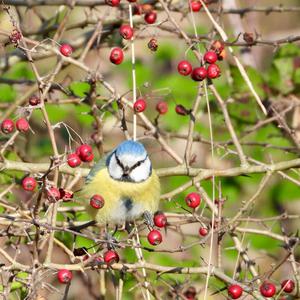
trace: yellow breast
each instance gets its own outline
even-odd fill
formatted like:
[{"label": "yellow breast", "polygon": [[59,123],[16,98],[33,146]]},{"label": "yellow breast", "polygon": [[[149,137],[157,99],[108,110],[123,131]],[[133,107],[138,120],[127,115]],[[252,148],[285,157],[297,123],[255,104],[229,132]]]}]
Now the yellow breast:
[{"label": "yellow breast", "polygon": [[[158,177],[154,171],[152,171],[152,175],[146,180],[140,183],[124,182],[115,180],[111,178],[106,168],[99,171],[92,181],[85,185],[80,193],[79,197],[84,201],[88,212],[99,224],[112,223],[122,223],[126,220],[131,220],[137,218],[145,211],[148,211],[153,214],[158,208],[160,193],[160,186]],[[105,204],[103,208],[98,210],[89,206],[89,199],[96,194],[100,195],[105,199]]]}]

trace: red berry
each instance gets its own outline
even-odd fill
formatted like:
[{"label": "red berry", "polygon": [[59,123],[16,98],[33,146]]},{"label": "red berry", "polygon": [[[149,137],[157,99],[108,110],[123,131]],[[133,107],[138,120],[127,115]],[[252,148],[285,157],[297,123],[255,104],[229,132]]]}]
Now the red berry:
[{"label": "red berry", "polygon": [[62,189],[64,188],[59,188],[60,195],[60,199],[63,199],[64,202],[72,201],[70,200],[72,199],[74,194],[73,193],[73,192],[66,190]]},{"label": "red berry", "polygon": [[104,1],[110,6],[114,7],[119,6],[120,2],[120,0],[108,0]]},{"label": "red berry", "polygon": [[199,206],[201,202],[201,198],[199,194],[194,192],[191,193],[190,193],[185,197],[185,201],[188,206],[192,208],[195,208]]},{"label": "red berry", "polygon": [[199,12],[202,7],[202,3],[201,5],[200,1],[193,1],[190,3],[192,11],[195,12]]},{"label": "red berry", "polygon": [[221,72],[221,71],[218,65],[214,64],[212,64],[208,66],[207,71],[207,77],[211,79],[214,79],[220,76]]},{"label": "red berry", "polygon": [[168,104],[166,102],[162,101],[161,101],[159,102],[158,102],[156,106],[156,111],[157,109],[158,113],[162,115],[162,114],[166,114],[168,110]]},{"label": "red berry", "polygon": [[90,199],[90,204],[93,208],[97,209],[101,209],[104,205],[105,203],[104,198],[100,195],[97,194],[93,195]]},{"label": "red berry", "polygon": [[138,113],[142,112],[146,109],[147,105],[146,101],[142,98],[138,99],[134,104],[133,107],[135,112]]},{"label": "red berry", "polygon": [[203,81],[207,76],[207,71],[205,67],[196,67],[198,68],[194,68],[192,72],[191,76],[194,81]]},{"label": "red berry", "polygon": [[195,287],[191,286],[184,292],[184,296],[189,300],[194,300],[196,296],[197,293]]},{"label": "red berry", "polygon": [[60,47],[60,53],[64,56],[68,57],[72,55],[73,49],[69,44],[62,44]]},{"label": "red berry", "polygon": [[25,177],[22,181],[22,186],[24,190],[29,191],[33,191],[37,185],[37,184],[36,180],[32,177]]},{"label": "red berry", "polygon": [[207,63],[212,64],[214,64],[218,59],[218,58],[217,54],[213,51],[207,51],[204,55],[204,59]]},{"label": "red berry", "polygon": [[76,149],[76,153],[83,162],[88,162],[92,161],[94,157],[93,153],[92,148],[90,145],[86,144],[83,144]]},{"label": "red berry", "polygon": [[67,284],[71,281],[73,276],[71,271],[66,269],[62,269],[58,271],[57,276],[58,279],[60,283]]},{"label": "red berry", "polygon": [[57,201],[61,198],[61,194],[59,190],[55,187],[50,187],[52,188],[47,189],[47,197],[50,202],[53,203]]},{"label": "red berry", "polygon": [[116,263],[120,262],[119,261],[119,256],[117,252],[113,250],[108,250],[108,251],[104,253],[104,262],[109,265]]},{"label": "red berry", "polygon": [[206,227],[203,227],[199,228],[199,234],[204,237],[205,236],[208,234],[208,229]]},{"label": "red berry", "polygon": [[161,228],[166,226],[167,222],[167,218],[163,212],[159,212],[155,213],[155,214],[153,219],[154,223],[156,226]]},{"label": "red berry", "polygon": [[133,3],[137,1],[138,0],[127,0],[128,2]]},{"label": "red berry", "polygon": [[80,165],[81,163],[80,157],[75,153],[72,153],[68,155],[67,160],[69,166],[73,168],[74,168]]},{"label": "red berry", "polygon": [[122,49],[118,47],[116,47],[112,49],[110,55],[110,61],[114,64],[118,65],[121,64],[124,58],[124,54]]},{"label": "red berry", "polygon": [[29,103],[31,106],[35,106],[39,104],[41,103],[39,102],[41,102],[39,97],[35,95],[32,95],[29,99]]},{"label": "red berry", "polygon": [[147,237],[148,240],[151,245],[159,245],[162,241],[162,237],[161,233],[157,230],[154,229],[150,231]]},{"label": "red berry", "polygon": [[260,292],[263,296],[268,298],[273,297],[276,292],[276,288],[275,285],[269,282],[265,281],[260,287]]},{"label": "red berry", "polygon": [[281,285],[281,289],[282,288],[284,292],[289,293],[290,293],[294,290],[295,286],[295,284],[293,280],[287,279],[289,280],[286,280],[282,281]]},{"label": "red berry", "polygon": [[124,39],[128,40],[132,38],[133,36],[133,28],[129,25],[125,25],[125,24],[121,26],[119,30],[120,34]]},{"label": "red berry", "polygon": [[150,50],[154,52],[157,51],[158,47],[158,43],[157,39],[153,38],[151,38],[148,43],[147,45]]},{"label": "red berry", "polygon": [[133,15],[141,15],[142,13],[142,6],[138,4],[135,4],[133,7]]},{"label": "red berry", "polygon": [[16,123],[16,127],[18,131],[23,132],[27,132],[29,128],[29,124],[27,120],[25,118],[21,118],[17,120]]},{"label": "red berry", "polygon": [[192,66],[188,61],[184,60],[178,63],[177,69],[179,73],[180,74],[184,76],[186,76],[190,74],[191,74],[192,70]]},{"label": "red berry", "polygon": [[16,46],[17,46],[22,37],[22,35],[19,30],[15,29],[14,28],[9,37],[11,43],[16,44]]},{"label": "red berry", "polygon": [[8,134],[12,132],[13,131],[15,127],[14,122],[10,119],[6,119],[2,122],[1,126],[1,130],[4,134]]},{"label": "red berry", "polygon": [[182,105],[180,104],[178,105],[176,105],[175,110],[177,114],[182,115],[184,116],[189,114],[191,112]]},{"label": "red berry", "polygon": [[243,291],[242,287],[236,284],[235,284],[228,286],[228,294],[232,299],[236,299],[240,298],[243,292]]},{"label": "red berry", "polygon": [[144,17],[144,20],[147,22],[145,23],[151,24],[155,23],[155,22],[157,18],[157,13],[155,11],[151,11],[147,13],[146,13]]}]

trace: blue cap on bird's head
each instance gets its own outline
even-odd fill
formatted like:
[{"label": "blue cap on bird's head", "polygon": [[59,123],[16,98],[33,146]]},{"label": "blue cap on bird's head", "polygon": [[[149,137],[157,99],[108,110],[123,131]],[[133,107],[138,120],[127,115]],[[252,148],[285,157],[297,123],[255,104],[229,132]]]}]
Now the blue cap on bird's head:
[{"label": "blue cap on bird's head", "polygon": [[111,177],[117,180],[123,181],[134,182],[141,182],[147,179],[151,175],[152,169],[151,162],[149,158],[146,150],[142,144],[136,141],[128,140],[130,141],[125,141],[118,145],[108,158],[107,163],[108,170]]},{"label": "blue cap on bird's head", "polygon": [[122,156],[121,155],[133,153],[134,155],[141,156],[146,156],[147,154],[147,153],[144,147],[141,143],[135,141],[129,140],[127,140],[118,145],[115,151],[118,156]]}]

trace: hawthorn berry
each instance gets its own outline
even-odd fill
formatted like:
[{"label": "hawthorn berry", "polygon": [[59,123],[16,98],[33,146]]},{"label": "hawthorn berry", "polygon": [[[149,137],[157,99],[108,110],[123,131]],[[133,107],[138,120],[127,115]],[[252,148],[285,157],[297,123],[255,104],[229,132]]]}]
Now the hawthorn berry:
[{"label": "hawthorn berry", "polygon": [[185,197],[185,201],[188,206],[192,208],[195,208],[199,206],[201,202],[201,198],[199,194],[194,192],[191,193],[190,193]]},{"label": "hawthorn berry", "polygon": [[154,11],[149,11],[151,12],[147,12],[144,17],[144,20],[147,22],[145,23],[151,24],[155,23],[157,18],[157,13]]},{"label": "hawthorn berry", "polygon": [[29,191],[33,191],[37,185],[37,184],[36,180],[32,177],[25,177],[22,181],[22,186],[24,190]]},{"label": "hawthorn berry", "polygon": [[31,106],[35,106],[39,104],[41,103],[39,102],[41,102],[39,97],[35,95],[32,95],[29,99],[29,103]]},{"label": "hawthorn berry", "polygon": [[1,124],[1,130],[4,134],[8,134],[12,132],[13,131],[15,127],[14,122],[10,119],[5,119]]},{"label": "hawthorn berry", "polygon": [[203,57],[205,61],[206,62],[210,64],[214,64],[218,59],[218,58],[217,54],[213,51],[207,51],[204,55],[204,57]]},{"label": "hawthorn berry", "polygon": [[178,115],[182,115],[185,116],[189,114],[190,114],[190,110],[186,109],[183,105],[179,104],[177,106],[176,104],[175,110]]},{"label": "hawthorn berry", "polygon": [[286,280],[282,281],[281,285],[281,289],[282,288],[284,292],[289,293],[290,293],[294,290],[295,286],[295,284],[293,280],[287,279],[289,280]]},{"label": "hawthorn berry", "polygon": [[205,227],[200,227],[199,230],[199,234],[204,237],[205,236],[208,234],[208,229]]},{"label": "hawthorn berry", "polygon": [[142,13],[146,14],[152,11],[153,11],[153,6],[151,4],[147,3],[141,5]]},{"label": "hawthorn berry", "polygon": [[58,279],[60,283],[67,284],[72,280],[73,276],[71,271],[66,269],[62,269],[58,271],[57,276]]},{"label": "hawthorn berry", "polygon": [[151,38],[148,43],[147,45],[149,49],[153,52],[157,51],[158,47],[158,43],[157,39],[153,38]]},{"label": "hawthorn berry", "polygon": [[214,79],[220,76],[221,72],[221,71],[218,65],[214,64],[212,64],[208,66],[207,71],[207,77],[211,79]]},{"label": "hawthorn berry", "polygon": [[196,296],[197,293],[195,287],[191,286],[182,294],[189,300],[194,300]]},{"label": "hawthorn berry", "polygon": [[210,49],[217,53],[217,54],[221,52],[224,48],[225,46],[223,42],[219,40],[215,40],[210,47]]},{"label": "hawthorn berry", "polygon": [[25,118],[21,118],[17,120],[16,123],[16,127],[18,131],[23,132],[27,132],[29,128],[29,124],[27,120]]},{"label": "hawthorn berry", "polygon": [[133,36],[133,28],[129,25],[125,24],[121,26],[119,30],[120,34],[124,39],[128,40],[132,38]]},{"label": "hawthorn berry", "polygon": [[202,5],[200,1],[191,1],[190,6],[191,4],[191,8],[193,12],[199,12],[202,7]]},{"label": "hawthorn berry", "polygon": [[138,4],[135,4],[133,7],[133,15],[141,15],[142,13],[142,6]]},{"label": "hawthorn berry", "polygon": [[106,4],[108,4],[110,6],[114,7],[119,6],[120,2],[120,0],[105,0]]},{"label": "hawthorn berry", "polygon": [[142,112],[146,109],[147,105],[146,101],[142,98],[140,98],[134,103],[133,107],[135,112],[138,113]]},{"label": "hawthorn berry", "polygon": [[71,198],[72,200],[74,194],[73,193],[73,192],[66,190],[62,188],[59,188],[60,195],[60,199],[61,199],[65,202],[71,201]]},{"label": "hawthorn berry", "polygon": [[189,76],[187,75],[191,74],[192,70],[192,66],[188,61],[184,60],[178,63],[177,69],[179,73],[180,74],[184,76]]},{"label": "hawthorn berry", "polygon": [[148,233],[147,238],[150,244],[153,245],[159,245],[162,241],[162,237],[161,233],[157,230],[154,229],[152,230]]},{"label": "hawthorn berry", "polygon": [[13,30],[10,35],[9,38],[10,41],[13,45],[14,43],[16,47],[17,46],[22,37],[22,35],[20,31],[16,29],[13,29]]},{"label": "hawthorn berry", "polygon": [[116,47],[112,49],[110,55],[110,61],[114,64],[118,65],[121,64],[124,58],[124,54],[122,49],[118,47]]},{"label": "hawthorn berry", "polygon": [[61,54],[64,56],[68,57],[72,55],[73,49],[71,46],[72,45],[67,44],[63,44],[59,47],[61,48],[59,49]]},{"label": "hawthorn berry", "polygon": [[90,206],[96,209],[100,209],[104,206],[105,202],[103,197],[100,195],[97,194],[93,195],[90,199]]},{"label": "hawthorn berry", "polygon": [[207,71],[205,67],[196,67],[198,68],[194,68],[192,72],[191,77],[194,81],[203,81],[207,76]]},{"label": "hawthorn berry", "polygon": [[226,58],[226,51],[224,48],[218,55],[218,60],[221,61]]},{"label": "hawthorn berry", "polygon": [[55,187],[49,187],[51,188],[47,189],[47,197],[49,201],[53,203],[54,202],[58,201],[61,197],[61,193],[60,193],[59,189],[58,189]]},{"label": "hawthorn berry", "polygon": [[240,298],[243,292],[243,291],[242,287],[236,284],[235,284],[228,286],[228,294],[232,299],[236,299]]},{"label": "hawthorn berry", "polygon": [[265,281],[260,287],[260,291],[261,295],[267,298],[270,298],[274,296],[276,292],[276,288],[275,285],[269,282]]},{"label": "hawthorn berry", "polygon": [[81,146],[77,147],[76,152],[76,153],[83,162],[88,162],[92,161],[94,157],[93,153],[92,148],[90,145],[86,144],[82,144]]},{"label": "hawthorn berry", "polygon": [[158,102],[156,106],[156,111],[157,109],[158,113],[162,115],[167,113],[168,111],[168,105],[165,101],[161,101],[159,102]]},{"label": "hawthorn berry", "polygon": [[108,265],[115,264],[113,263],[118,263],[119,261],[119,256],[117,252],[113,250],[109,250],[104,253],[104,262]]},{"label": "hawthorn berry", "polygon": [[81,160],[79,156],[75,153],[72,153],[67,156],[67,162],[70,167],[74,168],[80,165],[81,164]]},{"label": "hawthorn berry", "polygon": [[154,216],[153,221],[155,225],[156,226],[161,228],[166,226],[167,222],[167,218],[165,214],[163,212],[159,212],[159,211],[154,214]]}]

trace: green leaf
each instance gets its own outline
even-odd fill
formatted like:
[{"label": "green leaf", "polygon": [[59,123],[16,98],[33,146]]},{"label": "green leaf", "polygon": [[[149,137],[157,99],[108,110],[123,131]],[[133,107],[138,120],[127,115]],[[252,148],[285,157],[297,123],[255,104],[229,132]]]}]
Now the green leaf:
[{"label": "green leaf", "polygon": [[292,44],[287,44],[281,47],[280,48],[276,54],[275,58],[282,58],[299,56],[300,54],[300,47],[296,45],[291,43]]},{"label": "green leaf", "polygon": [[7,84],[0,84],[0,102],[9,102],[13,101],[16,97],[17,94],[16,93],[15,89],[11,86]]},{"label": "green leaf", "polygon": [[[248,86],[240,73],[239,69],[235,66],[230,66],[231,74],[233,81],[233,91],[238,94],[246,94],[244,93],[251,95]],[[251,67],[247,66],[246,69],[247,75],[248,73],[249,78],[253,85],[255,90],[261,98],[265,97],[265,93],[263,89],[263,85],[264,81],[262,75],[255,69]]]},{"label": "green leaf", "polygon": [[79,97],[85,97],[86,95],[90,90],[90,84],[86,82],[72,82],[69,87],[72,93]]}]

